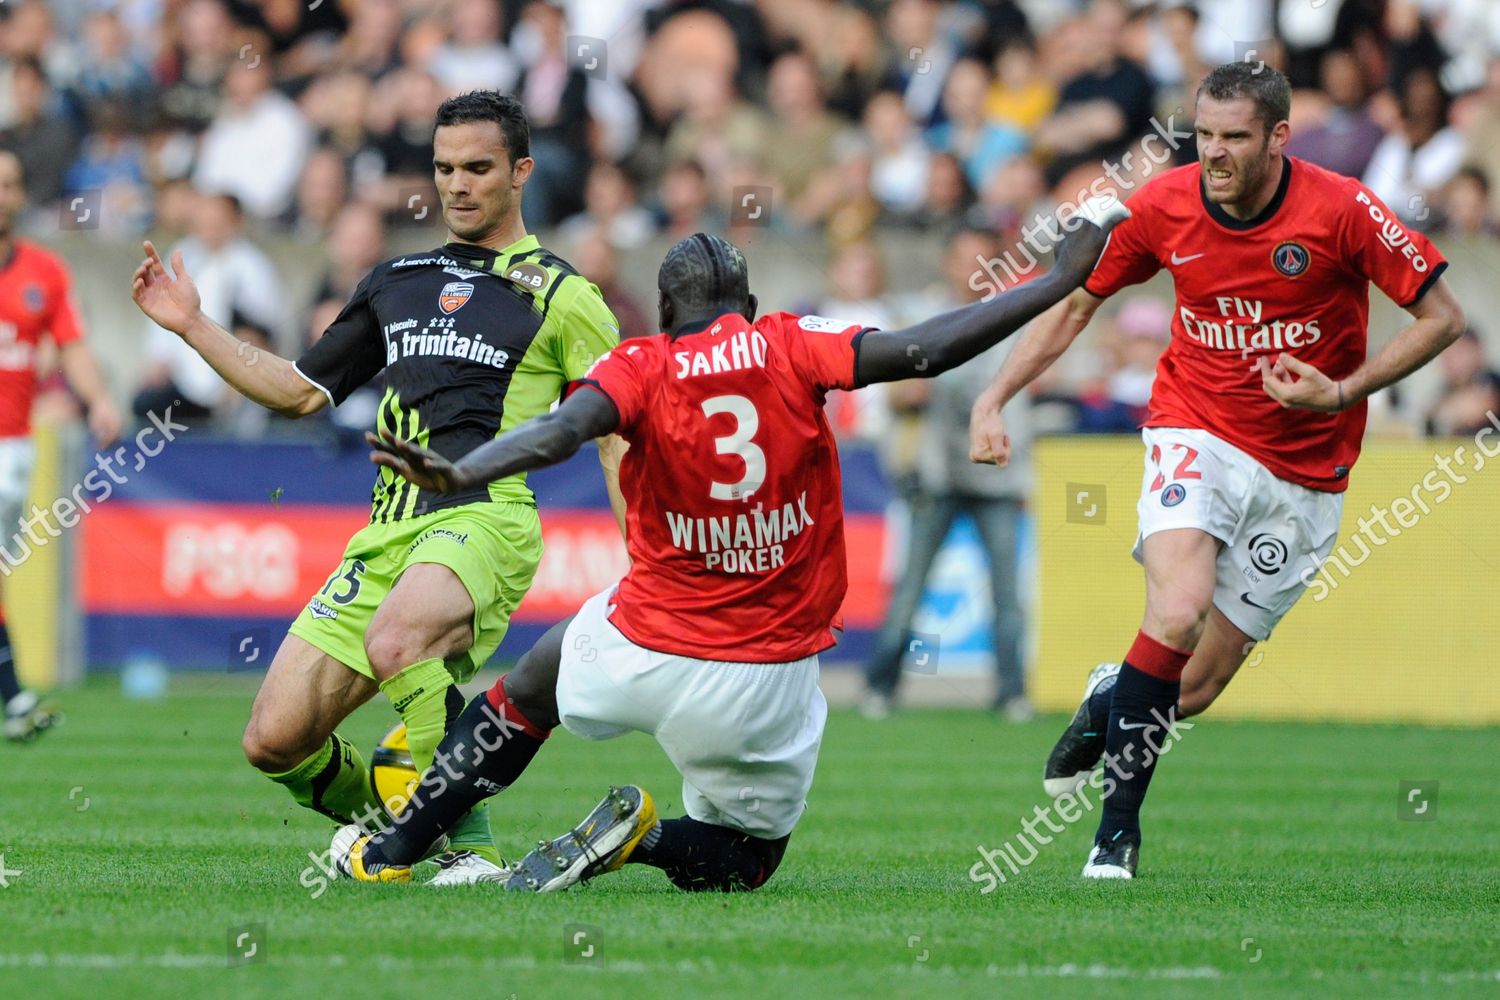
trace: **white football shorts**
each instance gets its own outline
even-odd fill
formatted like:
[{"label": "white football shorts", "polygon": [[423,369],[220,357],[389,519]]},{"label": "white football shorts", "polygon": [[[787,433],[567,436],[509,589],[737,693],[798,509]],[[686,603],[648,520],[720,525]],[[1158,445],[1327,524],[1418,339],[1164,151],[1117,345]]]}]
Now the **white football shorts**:
[{"label": "white football shorts", "polygon": [[1218,558],[1214,605],[1233,624],[1258,642],[1266,639],[1307,588],[1302,579],[1311,579],[1333,548],[1339,532],[1344,494],[1313,490],[1277,477],[1251,456],[1210,433],[1199,429],[1151,427],[1141,431],[1147,453],[1138,508],[1139,532],[1132,555],[1141,562],[1143,539],[1156,532],[1179,528],[1197,528],[1224,542]]},{"label": "white football shorts", "polygon": [[616,590],[613,586],[586,601],[566,630],[557,685],[557,703],[562,726],[581,738],[604,741],[635,730],[653,735],[683,778],[683,806],[690,817],[768,840],[789,835],[806,807],[827,715],[826,701],[818,686],[819,664],[817,655],[786,663],[753,663],[707,660],[649,650],[633,643],[608,621]]}]

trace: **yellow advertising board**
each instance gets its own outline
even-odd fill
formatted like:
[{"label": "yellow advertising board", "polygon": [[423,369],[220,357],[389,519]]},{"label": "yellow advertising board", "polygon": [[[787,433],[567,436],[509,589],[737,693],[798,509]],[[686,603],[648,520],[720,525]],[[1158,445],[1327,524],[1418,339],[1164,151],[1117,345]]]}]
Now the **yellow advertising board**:
[{"label": "yellow advertising board", "polygon": [[[1489,460],[1470,438],[1418,441],[1368,440],[1351,477],[1338,544],[1331,559],[1269,641],[1259,646],[1208,714],[1228,718],[1412,722],[1472,725],[1500,723],[1500,675],[1496,648],[1500,635],[1500,454]],[[1074,710],[1085,676],[1094,663],[1122,659],[1138,629],[1144,605],[1143,572],[1130,556],[1137,529],[1136,505],[1142,477],[1143,447],[1135,437],[1048,438],[1037,443],[1037,492],[1033,495],[1038,551],[1037,646],[1033,698],[1043,710]],[[1500,434],[1482,443],[1500,449]]]},{"label": "yellow advertising board", "polygon": [[[13,641],[18,673],[23,685],[45,690],[55,687],[58,678],[61,605],[66,546],[54,543],[29,546],[30,554],[1,581],[7,626]],[[37,457],[31,483],[31,501],[45,508],[55,497],[62,495],[60,439],[56,428],[38,425],[34,430]],[[5,526],[5,537],[0,539],[10,553],[17,554],[26,550],[11,537],[19,526]]]}]

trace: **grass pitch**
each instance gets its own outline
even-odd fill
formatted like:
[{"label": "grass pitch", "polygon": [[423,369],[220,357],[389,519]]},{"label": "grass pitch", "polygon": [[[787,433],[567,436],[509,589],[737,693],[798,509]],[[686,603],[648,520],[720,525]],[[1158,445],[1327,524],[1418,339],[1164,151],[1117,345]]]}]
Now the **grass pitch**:
[{"label": "grass pitch", "polygon": [[[103,678],[62,698],[69,722],[31,747],[1,745],[0,848],[10,887],[0,889],[0,993],[7,997],[421,996],[560,997],[1138,995],[1492,995],[1500,988],[1500,811],[1494,783],[1495,731],[1202,722],[1162,762],[1146,811],[1141,877],[1131,884],[1084,884],[1078,876],[1097,812],[1057,836],[1028,868],[986,896],[968,877],[979,846],[998,847],[1044,802],[1039,771],[1062,718],[1013,727],[976,711],[911,711],[874,724],[845,711],[832,714],[809,810],[776,877],[758,893],[734,896],[680,894],[657,872],[636,866],[559,897],[511,896],[495,890],[332,884],[316,899],[300,878],[331,829],[245,765],[238,744],[252,689],[237,680],[179,681],[168,700],[131,703]],[[493,801],[501,851],[518,852],[580,819],[611,782],[645,784],[665,815],[680,815],[680,784],[659,750],[644,736],[591,745],[559,732],[518,786]],[[392,718],[382,703],[364,708],[344,730],[368,751]],[[1427,811],[1401,820],[1402,780],[1421,784]]]}]

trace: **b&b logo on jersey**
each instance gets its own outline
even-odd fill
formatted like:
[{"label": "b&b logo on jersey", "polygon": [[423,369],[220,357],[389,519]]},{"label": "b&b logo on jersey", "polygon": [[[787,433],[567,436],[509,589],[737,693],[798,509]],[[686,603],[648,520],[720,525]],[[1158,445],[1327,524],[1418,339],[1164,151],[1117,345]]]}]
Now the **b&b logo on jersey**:
[{"label": "b&b logo on jersey", "polygon": [[1310,254],[1306,247],[1296,241],[1287,241],[1278,245],[1273,251],[1272,257],[1273,263],[1279,272],[1289,277],[1295,277],[1306,271],[1310,262]]},{"label": "b&b logo on jersey", "polygon": [[444,314],[451,314],[463,306],[472,296],[474,289],[474,284],[464,281],[456,281],[445,284],[439,295],[439,304]]}]

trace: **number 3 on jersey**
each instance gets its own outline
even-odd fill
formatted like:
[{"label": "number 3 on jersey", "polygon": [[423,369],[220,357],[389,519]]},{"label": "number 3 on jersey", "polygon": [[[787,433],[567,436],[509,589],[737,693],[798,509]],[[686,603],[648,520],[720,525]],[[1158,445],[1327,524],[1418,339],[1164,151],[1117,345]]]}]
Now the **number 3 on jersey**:
[{"label": "number 3 on jersey", "polygon": [[759,490],[766,478],[766,465],[764,452],[752,441],[759,428],[759,416],[751,400],[743,396],[723,395],[705,400],[701,405],[705,416],[710,419],[719,414],[728,414],[735,419],[735,430],[729,434],[715,438],[716,453],[720,455],[735,455],[743,461],[746,471],[740,480],[733,483],[711,481],[710,496],[714,500],[735,501],[744,500]]}]

